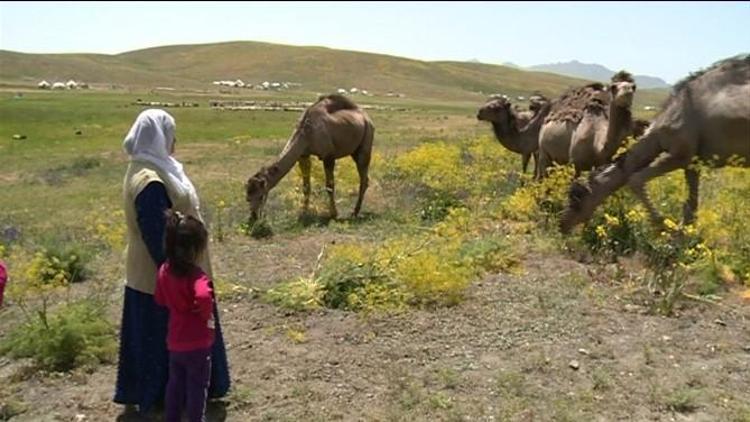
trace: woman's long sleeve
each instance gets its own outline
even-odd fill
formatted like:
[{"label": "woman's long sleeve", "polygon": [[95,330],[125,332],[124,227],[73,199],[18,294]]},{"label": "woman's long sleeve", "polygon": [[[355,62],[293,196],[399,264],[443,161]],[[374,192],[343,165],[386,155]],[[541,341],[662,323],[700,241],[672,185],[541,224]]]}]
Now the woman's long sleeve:
[{"label": "woman's long sleeve", "polygon": [[137,217],[137,221],[141,234],[143,240],[157,268],[164,262],[166,258],[164,248],[164,235],[166,222],[165,211],[173,206],[168,196],[166,189],[162,183],[156,182],[152,182],[147,185],[137,196],[135,200],[135,206]]}]

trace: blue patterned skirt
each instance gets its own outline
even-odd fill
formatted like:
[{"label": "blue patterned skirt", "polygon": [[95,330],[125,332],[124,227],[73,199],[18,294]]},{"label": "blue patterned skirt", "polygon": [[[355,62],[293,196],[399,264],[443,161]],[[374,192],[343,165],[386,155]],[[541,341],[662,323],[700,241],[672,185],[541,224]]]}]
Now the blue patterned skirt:
[{"label": "blue patterned skirt", "polygon": [[[168,318],[168,311],[155,303],[153,295],[143,293],[125,286],[125,294],[120,335],[119,361],[114,402],[121,404],[137,405],[140,412],[148,412],[155,404],[163,402],[168,376],[168,353],[166,345]],[[212,351],[212,370],[209,391],[209,398],[223,397],[228,392],[230,385],[229,370],[218,310],[214,301],[215,327],[215,339]]]}]

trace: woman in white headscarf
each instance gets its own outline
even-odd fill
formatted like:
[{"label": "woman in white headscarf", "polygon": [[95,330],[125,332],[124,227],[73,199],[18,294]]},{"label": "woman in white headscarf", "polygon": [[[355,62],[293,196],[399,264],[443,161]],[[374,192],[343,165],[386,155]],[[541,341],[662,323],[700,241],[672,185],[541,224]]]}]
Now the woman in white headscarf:
[{"label": "woman in white headscarf", "polygon": [[[165,210],[170,209],[201,219],[198,196],[181,163],[172,157],[176,144],[174,118],[163,110],[149,109],[141,112],[124,140],[123,147],[130,159],[123,186],[128,245],[126,255],[126,281],[120,337],[120,349],[117,380],[114,402],[137,407],[139,412],[146,413],[156,404],[163,401],[168,373],[168,353],[166,347],[168,315],[166,310],[153,302],[157,270],[165,259],[164,246]],[[215,340],[212,352],[212,368],[209,397],[223,397],[228,390],[230,383],[225,348],[215,304]],[[207,252],[200,261],[200,267],[211,276],[210,262]]]}]

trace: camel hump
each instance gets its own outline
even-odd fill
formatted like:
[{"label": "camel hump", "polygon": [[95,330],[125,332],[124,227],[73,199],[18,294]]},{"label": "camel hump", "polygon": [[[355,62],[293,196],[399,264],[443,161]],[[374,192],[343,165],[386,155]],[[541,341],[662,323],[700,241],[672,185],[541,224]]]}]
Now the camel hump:
[{"label": "camel hump", "polygon": [[337,94],[330,94],[319,97],[317,104],[323,103],[326,110],[329,114],[334,113],[341,110],[358,110],[359,108],[353,101],[345,96]]},{"label": "camel hump", "polygon": [[593,98],[585,105],[584,110],[590,113],[597,115],[602,114],[606,114],[607,107],[601,99],[597,98]]},{"label": "camel hump", "polygon": [[597,101],[603,104],[608,104],[608,93],[602,83],[596,82],[584,86],[570,89],[552,103],[550,112],[544,122],[557,121],[569,121],[577,124],[582,119],[584,110],[588,105]]}]

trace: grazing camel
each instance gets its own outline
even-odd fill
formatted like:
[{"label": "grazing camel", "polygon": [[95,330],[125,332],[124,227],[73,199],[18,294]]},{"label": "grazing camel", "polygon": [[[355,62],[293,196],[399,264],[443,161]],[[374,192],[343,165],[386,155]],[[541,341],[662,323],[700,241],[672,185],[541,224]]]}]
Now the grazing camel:
[{"label": "grazing camel", "polygon": [[522,155],[522,169],[525,174],[531,156],[534,156],[534,168],[536,172],[537,164],[538,134],[544,118],[549,110],[549,101],[541,95],[536,95],[530,99],[529,111],[519,111],[505,98],[492,99],[479,109],[477,119],[481,121],[489,121],[492,125],[493,131],[498,141],[506,148]]},{"label": "grazing camel", "polygon": [[647,209],[653,223],[660,226],[664,222],[646,194],[645,185],[649,180],[677,169],[683,169],[688,188],[688,198],[683,209],[683,223],[688,224],[693,223],[698,205],[699,173],[691,164],[694,159],[705,160],[717,167],[728,165],[732,157],[737,157],[742,166],[750,166],[750,54],[724,60],[715,64],[707,70],[692,75],[676,85],[665,106],[643,136],[631,149],[612,164],[592,173],[587,184],[573,182],[569,192],[569,203],[560,220],[560,230],[565,234],[578,224],[588,221],[596,208],[609,196],[623,186],[628,185]]},{"label": "grazing camel", "polygon": [[323,160],[331,219],[338,216],[334,195],[334,169],[336,160],[350,155],[356,163],[360,181],[358,199],[354,208],[353,217],[359,214],[365,193],[368,187],[368,173],[374,137],[374,126],[368,115],[349,99],[340,95],[327,95],[320,98],[304,112],[295,129],[279,157],[272,164],[263,167],[255,174],[248,179],[246,186],[246,199],[250,206],[251,221],[255,221],[261,214],[269,191],[298,163],[303,176],[304,212],[309,208],[311,163],[310,156],[314,155]]},{"label": "grazing camel", "polygon": [[573,131],[570,143],[569,157],[575,166],[576,177],[582,172],[608,163],[626,138],[633,133],[633,122],[631,109],[636,86],[631,75],[625,71],[621,71],[613,76],[609,89],[610,94],[609,105],[596,98],[584,107],[582,119]]}]

